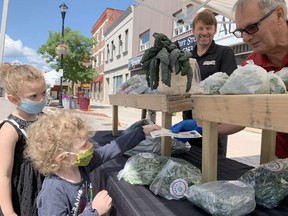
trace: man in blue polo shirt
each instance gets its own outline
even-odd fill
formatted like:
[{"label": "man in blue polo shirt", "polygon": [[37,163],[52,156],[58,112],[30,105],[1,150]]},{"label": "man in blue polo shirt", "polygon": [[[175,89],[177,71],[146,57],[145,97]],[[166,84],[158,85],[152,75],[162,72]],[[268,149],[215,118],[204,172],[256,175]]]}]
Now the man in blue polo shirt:
[{"label": "man in blue polo shirt", "polygon": [[[213,38],[216,33],[217,29],[217,21],[214,14],[210,10],[205,10],[198,13],[193,20],[192,25],[192,32],[196,38],[197,42],[195,46],[192,51],[192,58],[196,59],[200,69],[201,76],[201,80],[205,79],[211,75],[217,72],[224,72],[230,75],[237,67],[235,57],[233,51],[230,47],[216,44]],[[227,135],[223,135],[218,137],[218,154],[226,157],[227,147]],[[183,119],[192,119],[192,111],[188,110],[183,112]],[[192,145],[202,145],[202,139],[193,139],[191,142]]]}]

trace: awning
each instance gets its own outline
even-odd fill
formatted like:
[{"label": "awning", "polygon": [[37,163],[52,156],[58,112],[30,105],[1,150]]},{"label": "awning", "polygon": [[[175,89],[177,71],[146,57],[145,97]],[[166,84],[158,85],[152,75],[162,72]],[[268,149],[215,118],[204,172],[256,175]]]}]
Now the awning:
[{"label": "awning", "polygon": [[[228,18],[234,20],[233,7],[237,0],[187,0],[186,2],[187,4],[190,3],[196,6],[197,7],[203,7],[211,10]],[[286,4],[288,4],[288,0],[284,0],[286,1]]]},{"label": "awning", "polygon": [[95,83],[100,82],[104,81],[103,80],[104,75],[100,75],[96,77],[93,82]]}]

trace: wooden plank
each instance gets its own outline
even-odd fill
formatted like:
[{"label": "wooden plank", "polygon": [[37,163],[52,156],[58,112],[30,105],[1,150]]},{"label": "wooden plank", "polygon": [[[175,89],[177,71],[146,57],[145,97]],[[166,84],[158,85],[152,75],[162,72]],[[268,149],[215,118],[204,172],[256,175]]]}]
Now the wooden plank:
[{"label": "wooden plank", "polygon": [[193,109],[192,108],[192,100],[189,98],[185,98],[187,99],[184,99],[176,101],[169,101],[169,103],[168,103],[166,108],[168,109],[163,109],[163,111],[170,113],[182,111],[189,110]]},{"label": "wooden plank", "polygon": [[112,134],[113,136],[117,136],[118,134],[118,121],[119,123],[118,116],[118,106],[114,105],[112,107],[112,124],[113,122],[112,127]]},{"label": "wooden plank", "polygon": [[200,120],[207,120],[215,122],[232,124],[256,128],[279,131],[280,132],[288,132],[288,117],[287,113],[288,101],[288,94],[269,94],[257,95],[192,95],[192,108],[194,117]]},{"label": "wooden plank", "polygon": [[193,109],[192,108],[192,102],[190,97],[186,95],[172,95],[152,94],[130,95],[122,95],[118,94],[120,95],[109,95],[110,104],[115,105],[121,106],[130,107],[141,109],[146,109],[171,113],[176,112]]},{"label": "wooden plank", "polygon": [[218,136],[217,123],[206,121],[202,121],[203,128],[202,147],[202,181],[203,183],[217,180],[217,165],[218,145],[217,138]]},{"label": "wooden plank", "polygon": [[156,94],[152,94],[132,95],[127,95],[123,94],[123,95],[118,94],[116,95],[109,95],[110,104],[114,105],[123,106],[141,109],[148,109],[157,111],[161,111],[163,107],[163,101],[167,100],[167,99],[166,95]]},{"label": "wooden plank", "polygon": [[275,150],[276,136],[276,132],[274,131],[266,130],[262,130],[261,147],[260,160],[260,164],[266,163],[271,161],[275,159]]}]

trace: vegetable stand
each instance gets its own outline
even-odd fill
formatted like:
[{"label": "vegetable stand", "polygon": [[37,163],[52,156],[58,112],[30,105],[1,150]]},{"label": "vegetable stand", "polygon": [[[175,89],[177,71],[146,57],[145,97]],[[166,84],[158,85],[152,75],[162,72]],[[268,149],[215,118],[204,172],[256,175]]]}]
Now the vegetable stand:
[{"label": "vegetable stand", "polygon": [[[118,130],[118,106],[122,106],[135,108],[142,109],[147,109],[157,111],[162,111],[162,127],[169,129],[172,123],[172,112],[178,112],[191,109],[192,103],[190,95],[175,95],[153,94],[144,94],[136,95],[118,94],[116,95],[109,95],[110,104],[113,105],[113,112],[112,119],[113,123],[112,134],[116,137]],[[161,137],[161,155],[170,156],[171,154],[171,137],[164,136],[166,137]]]},{"label": "vegetable stand", "polygon": [[275,145],[276,133],[275,131],[288,133],[288,117],[287,113],[288,101],[288,94],[262,94],[257,95],[192,95],[192,108],[193,116],[203,128],[202,147],[202,172],[203,182],[213,181],[217,179],[217,123],[226,123],[234,125],[238,125],[262,129],[261,151],[260,160],[260,164],[272,161],[275,157]]},{"label": "vegetable stand", "polygon": [[[260,164],[265,163],[274,159],[275,151],[275,141],[276,131],[288,133],[288,117],[287,113],[288,101],[288,94],[236,95],[194,95],[190,98],[183,95],[176,96],[159,94],[151,95],[144,95],[110,95],[110,102],[113,106],[113,135],[117,135],[118,127],[118,106],[123,106],[144,109],[149,109],[162,112],[162,127],[167,128],[171,126],[172,113],[192,109],[193,111],[193,116],[203,128],[203,133],[202,172],[203,182],[213,181],[217,179],[217,123],[225,123],[262,129],[261,153],[260,158]],[[161,137],[161,155],[171,156],[171,137]]]}]

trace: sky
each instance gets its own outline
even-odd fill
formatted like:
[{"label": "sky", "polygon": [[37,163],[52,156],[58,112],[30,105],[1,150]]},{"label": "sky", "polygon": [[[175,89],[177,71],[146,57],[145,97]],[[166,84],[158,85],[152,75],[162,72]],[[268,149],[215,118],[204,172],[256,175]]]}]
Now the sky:
[{"label": "sky", "polygon": [[[61,12],[59,7],[63,2],[63,0],[9,0],[9,4],[6,27],[6,33],[4,49],[3,62],[16,62],[18,61],[24,64],[32,64],[44,70],[49,70],[49,68],[44,61],[36,52],[47,40],[49,35],[49,31],[56,32],[62,32],[62,21]],[[69,27],[73,30],[78,30],[83,35],[87,37],[92,37],[91,30],[93,26],[105,10],[107,8],[112,8],[126,11],[125,10],[131,5],[135,5],[138,3],[133,0],[66,0],[64,1],[68,8],[65,18],[64,27]],[[3,4],[4,0],[0,0],[0,5],[1,21],[2,19]]]}]

